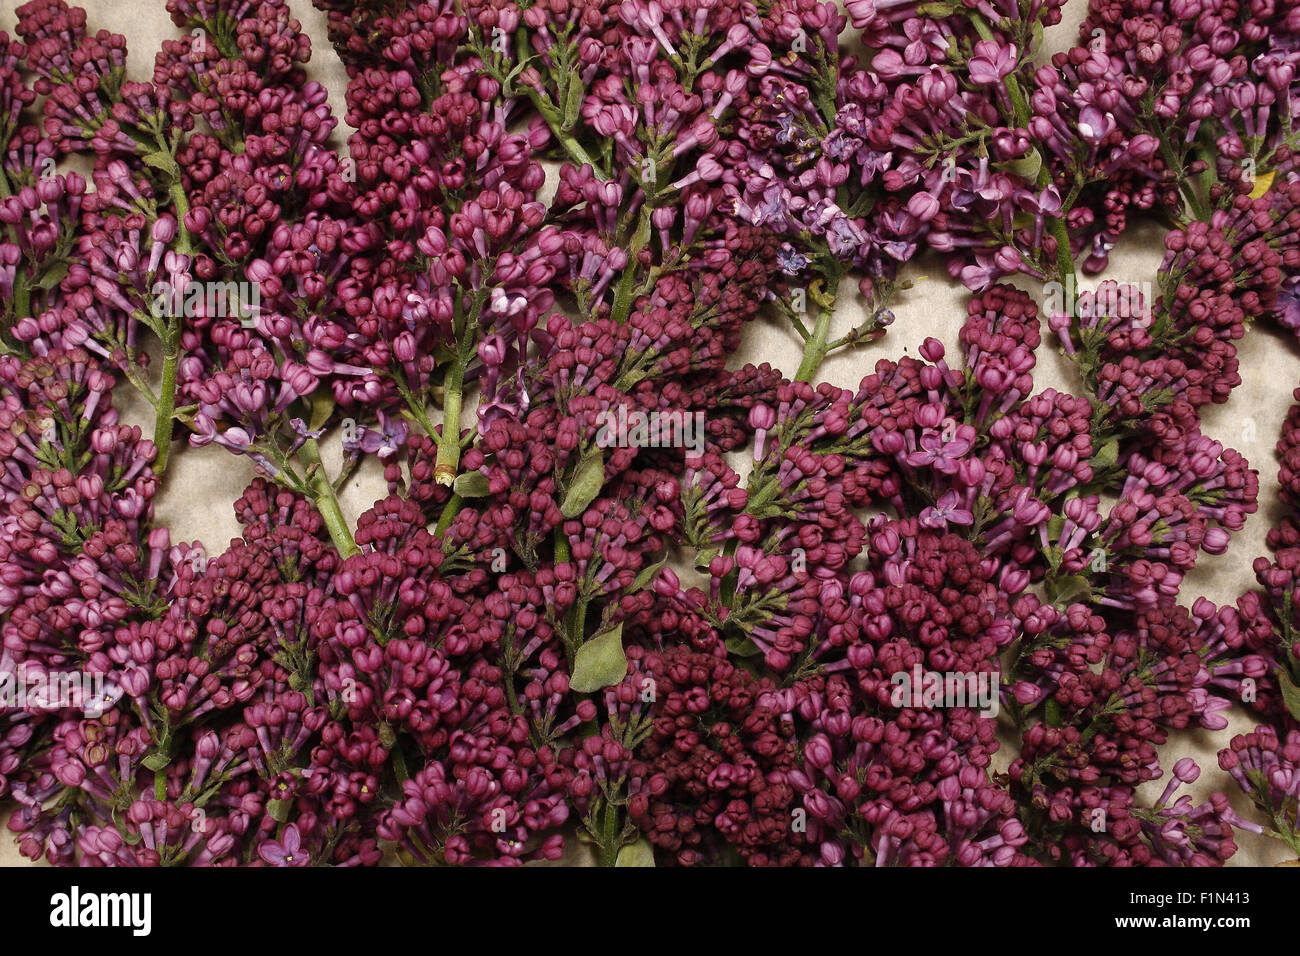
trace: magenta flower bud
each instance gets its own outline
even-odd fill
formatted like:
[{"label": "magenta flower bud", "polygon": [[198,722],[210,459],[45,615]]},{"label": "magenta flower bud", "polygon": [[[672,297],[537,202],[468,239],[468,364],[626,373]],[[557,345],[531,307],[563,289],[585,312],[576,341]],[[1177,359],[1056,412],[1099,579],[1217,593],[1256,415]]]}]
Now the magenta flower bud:
[{"label": "magenta flower bud", "polygon": [[804,754],[805,762],[810,766],[820,770],[830,767],[834,759],[834,753],[829,741],[824,735],[820,734],[811,738],[804,746]]},{"label": "magenta flower bud", "polygon": [[1016,683],[1012,689],[1013,696],[1019,705],[1024,707],[1033,705],[1043,697],[1042,689],[1031,683],[1022,681]]},{"label": "magenta flower bud", "polygon": [[404,331],[395,338],[393,345],[393,354],[398,361],[404,363],[414,361],[418,353],[414,335],[408,331]]},{"label": "magenta flower bud", "polygon": [[154,242],[169,243],[174,240],[177,234],[177,224],[175,218],[168,213],[159,217],[153,224],[151,228],[151,238]]},{"label": "magenta flower bud", "polygon": [[943,406],[936,404],[926,404],[918,409],[915,416],[917,424],[923,428],[937,428],[945,417],[945,410]]},{"label": "magenta flower bud", "polygon": [[[484,338],[479,344],[477,350],[480,361],[489,368],[499,367],[506,359],[507,347],[504,338],[497,333]],[[403,359],[399,355],[399,360],[407,361],[410,359]]]},{"label": "magenta flower bud", "polygon": [[937,363],[943,359],[945,355],[945,349],[943,343],[936,338],[928,337],[922,344],[919,351],[923,358],[928,361],[933,363]]},{"label": "magenta flower bud", "polygon": [[928,193],[923,192],[915,194],[909,201],[906,208],[908,213],[922,222],[927,222],[935,216],[940,210],[940,203],[935,197]]},{"label": "magenta flower bud", "polygon": [[123,242],[117,249],[114,255],[114,264],[119,272],[130,272],[135,269],[138,262],[138,254],[136,249],[130,245]]},{"label": "magenta flower bud", "polygon": [[1199,776],[1201,771],[1193,758],[1185,757],[1176,762],[1173,769],[1173,775],[1179,780],[1185,783],[1193,783]]},{"label": "magenta flower bud", "polygon": [[112,455],[118,447],[117,433],[114,428],[96,429],[91,436],[91,447],[97,454]]},{"label": "magenta flower bud", "polygon": [[764,404],[757,404],[750,409],[748,420],[750,427],[756,430],[767,430],[774,426],[776,419],[776,413],[772,408]]}]

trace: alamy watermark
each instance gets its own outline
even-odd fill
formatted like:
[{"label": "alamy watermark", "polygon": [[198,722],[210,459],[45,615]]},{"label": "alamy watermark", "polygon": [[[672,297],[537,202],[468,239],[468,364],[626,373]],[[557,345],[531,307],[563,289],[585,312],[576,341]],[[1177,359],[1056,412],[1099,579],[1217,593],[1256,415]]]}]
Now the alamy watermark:
[{"label": "alamy watermark", "polygon": [[682,411],[657,411],[646,412],[621,405],[615,410],[603,410],[597,418],[598,429],[595,440],[598,447],[668,448],[673,447],[685,448],[694,457],[702,456],[704,449],[705,427],[705,413],[701,411],[691,413]]},{"label": "alamy watermark", "polygon": [[966,707],[978,708],[982,717],[996,717],[999,710],[999,680],[997,674],[986,672],[940,672],[924,670],[918,662],[910,672],[902,671],[893,674],[889,680],[895,685],[891,693],[891,705],[895,707],[909,707],[921,709]]},{"label": "alamy watermark", "polygon": [[258,283],[245,281],[205,281],[201,282],[189,281],[176,285],[160,280],[152,286],[153,311],[156,316],[219,317],[237,318],[245,325],[251,324],[260,310],[260,287]]},{"label": "alamy watermark", "polygon": [[1145,327],[1151,325],[1153,296],[1150,282],[1130,283],[1102,282],[1095,292],[1079,291],[1074,276],[1067,274],[1065,284],[1053,281],[1043,285],[1043,310],[1048,315],[1060,313],[1079,318],[1110,315],[1133,318],[1137,325]]},{"label": "alamy watermark", "polygon": [[51,671],[25,663],[0,669],[0,709],[35,711],[81,710],[87,717],[98,717],[115,704],[120,695],[116,687],[109,685],[103,673],[86,673],[78,671]]},{"label": "alamy watermark", "polygon": [[152,925],[151,915],[152,895],[146,892],[116,893],[98,892],[81,892],[79,886],[73,885],[67,893],[56,893],[51,898],[50,926],[57,928],[103,928],[118,927],[131,929],[134,937],[150,936]]}]

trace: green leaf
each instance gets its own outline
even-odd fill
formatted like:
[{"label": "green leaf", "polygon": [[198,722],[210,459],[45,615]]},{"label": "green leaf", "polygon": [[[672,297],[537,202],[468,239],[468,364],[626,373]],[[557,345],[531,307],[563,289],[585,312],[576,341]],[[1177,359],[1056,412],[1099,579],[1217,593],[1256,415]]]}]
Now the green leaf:
[{"label": "green leaf", "polygon": [[593,692],[618,683],[626,676],[628,665],[621,641],[622,627],[621,622],[613,628],[593,638],[578,649],[569,687],[580,693]]},{"label": "green leaf", "polygon": [[333,412],[335,405],[333,398],[327,393],[321,393],[316,396],[311,405],[312,410],[309,431],[316,431],[321,429],[329,419]]},{"label": "green leaf", "polygon": [[173,156],[167,151],[161,150],[145,154],[142,158],[143,162],[147,165],[165,172],[174,177],[179,175],[179,169]]},{"label": "green leaf", "polygon": [[626,845],[619,850],[615,863],[615,867],[655,867],[655,862],[652,847],[646,839],[642,838],[631,844]]},{"label": "green leaf", "polygon": [[656,563],[643,569],[636,577],[628,593],[634,593],[649,587],[657,574],[667,563],[668,557],[666,556]]},{"label": "green leaf", "polygon": [[1086,577],[1079,575],[1068,575],[1047,581],[1047,593],[1052,603],[1058,607],[1065,607],[1072,603],[1081,602],[1086,603],[1090,602],[1092,597],[1090,583]]},{"label": "green leaf", "polygon": [[562,129],[566,131],[572,130],[581,114],[581,108],[585,94],[585,88],[577,73],[572,73],[569,78],[567,93],[564,108],[562,123]]},{"label": "green leaf", "polygon": [[1045,707],[1045,718],[1047,723],[1053,727],[1062,727],[1064,724],[1061,708],[1055,697],[1048,697]]},{"label": "green leaf", "polygon": [[129,830],[118,809],[115,806],[111,811],[111,818],[120,834],[126,843],[133,846],[139,844],[143,838],[142,834],[135,832]]},{"label": "green leaf", "polygon": [[697,570],[707,573],[711,561],[721,553],[719,549],[714,548],[698,552],[694,562],[694,565]]},{"label": "green leaf", "polygon": [[458,474],[452,484],[453,492],[463,498],[475,498],[487,496],[490,492],[488,478],[480,471],[471,471]]},{"label": "green leaf", "polygon": [[267,802],[267,812],[276,822],[283,823],[287,821],[293,802],[291,799],[272,799]]},{"label": "green leaf", "polygon": [[932,2],[922,4],[917,7],[917,14],[935,19],[940,19],[952,15],[956,9],[956,4],[949,2]]},{"label": "green leaf", "polygon": [[1285,669],[1280,668],[1275,671],[1286,708],[1293,718],[1300,720],[1300,689],[1293,683]]},{"label": "green leaf", "polygon": [[1031,147],[1030,151],[1023,157],[1003,164],[1007,169],[1030,183],[1035,183],[1043,164],[1042,158],[1037,149]]},{"label": "green leaf", "polygon": [[581,461],[561,507],[561,513],[566,518],[573,518],[583,513],[589,504],[596,498],[604,484],[604,458],[602,449],[594,447]]},{"label": "green leaf", "polygon": [[171,759],[169,755],[162,753],[154,753],[145,757],[141,762],[144,767],[155,772],[161,771],[169,765]]},{"label": "green leaf", "polygon": [[1108,442],[1093,456],[1091,463],[1095,472],[1111,468],[1117,463],[1119,450],[1118,440],[1113,439]]},{"label": "green leaf", "polygon": [[33,287],[42,290],[50,290],[68,274],[70,264],[66,261],[59,261],[49,267],[37,283]]},{"label": "green leaf", "polygon": [[747,636],[733,636],[725,639],[724,643],[729,652],[740,657],[753,657],[761,655],[763,651]]}]

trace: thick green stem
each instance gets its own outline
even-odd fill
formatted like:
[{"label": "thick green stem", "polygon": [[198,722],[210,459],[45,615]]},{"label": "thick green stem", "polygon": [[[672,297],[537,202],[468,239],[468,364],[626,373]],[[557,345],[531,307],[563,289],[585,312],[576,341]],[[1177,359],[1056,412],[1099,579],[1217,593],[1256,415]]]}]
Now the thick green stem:
[{"label": "thick green stem", "polygon": [[332,485],[322,463],[317,439],[308,439],[299,451],[299,455],[307,467],[308,478],[313,494],[315,504],[325,523],[335,547],[344,558],[357,554],[359,550],[354,540],[343,515]]},{"label": "thick green stem", "polygon": [[153,465],[154,475],[161,475],[167,467],[175,419],[175,401],[177,370],[180,356],[179,349],[170,346],[164,353],[163,375],[160,393],[157,403],[153,441],[157,449],[157,457]]},{"label": "thick green stem", "polygon": [[450,487],[457,474],[460,456],[460,419],[463,401],[463,386],[466,361],[458,356],[448,370],[444,382],[444,415],[443,428],[434,471],[435,480],[440,484]]},{"label": "thick green stem", "polygon": [[188,200],[179,177],[173,180],[170,192],[176,210],[177,220],[177,252],[187,255],[191,255],[193,250],[191,235],[185,225],[184,220],[189,211]]},{"label": "thick green stem", "polygon": [[628,251],[628,265],[619,281],[611,308],[611,320],[618,324],[624,324],[629,317],[634,298],[633,291],[636,285],[637,257],[650,240],[652,229],[652,208],[648,196],[640,211],[637,228]]},{"label": "thick green stem", "polygon": [[16,274],[13,295],[15,320],[30,317],[30,291],[24,274],[20,271]]},{"label": "thick green stem", "polygon": [[600,843],[600,863],[602,867],[612,867],[616,864],[621,842],[619,838],[618,825],[618,808],[606,799],[603,814],[602,831]]},{"label": "thick green stem", "polygon": [[459,495],[454,493],[445,505],[435,528],[435,533],[440,536],[444,534],[463,505],[464,499]]},{"label": "thick green stem", "polygon": [[1075,266],[1072,256],[1070,241],[1068,230],[1063,219],[1050,216],[1047,221],[1049,229],[1057,240],[1056,259],[1060,282],[1065,283],[1067,278],[1075,274]]},{"label": "thick green stem", "polygon": [[805,345],[802,361],[795,376],[795,381],[812,383],[813,378],[829,351],[828,342],[831,321],[834,310],[832,306],[820,306],[818,316],[810,337]]}]

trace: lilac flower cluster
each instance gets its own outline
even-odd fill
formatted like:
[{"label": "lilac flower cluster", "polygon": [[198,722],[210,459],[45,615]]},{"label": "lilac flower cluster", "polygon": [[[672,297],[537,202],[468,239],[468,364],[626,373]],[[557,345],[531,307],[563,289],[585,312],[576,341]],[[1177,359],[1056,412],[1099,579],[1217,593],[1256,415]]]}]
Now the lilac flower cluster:
[{"label": "lilac flower cluster", "polygon": [[[1284,5],[1093,0],[1077,46],[1044,62],[1038,48],[1061,3],[774,0],[316,2],[349,79],[343,105],[308,77],[312,43],[283,0],[167,0],[180,39],[164,42],[147,83],[127,79],[125,42],[61,0],[30,0],[0,50],[0,677],[76,675],[101,690],[0,709],[0,798],[24,855],[78,865],[507,865],[588,858],[602,865],[963,866],[1219,865],[1237,851],[1236,832],[1269,833],[1297,850],[1300,518],[1300,405],[1279,444],[1285,515],[1256,566],[1260,589],[1223,608],[1182,588],[1203,554],[1220,555],[1258,506],[1259,477],[1241,455],[1201,431],[1200,408],[1225,401],[1241,379],[1235,344],[1259,318],[1300,330],[1300,176],[1290,138],[1300,18]],[[916,356],[878,360],[855,389],[817,382],[827,355],[882,340],[911,284],[904,266],[931,253],[971,292],[955,349],[927,338]],[[152,505],[185,443],[247,456],[258,474],[234,506],[242,533],[219,553],[171,538]],[[1164,768],[1158,748],[1189,728],[1222,731],[1234,705],[1261,721],[1219,755],[1255,810],[1179,793],[1201,770],[1187,757]],[[1156,290],[1113,281],[1076,295],[1077,273],[1098,273],[1127,229],[1144,216],[1167,225]],[[797,369],[734,362],[747,322],[778,315],[803,345]],[[389,492],[350,525],[338,492],[367,457],[377,457]],[[1045,326],[1080,372],[1081,395],[1035,385]],[[837,339],[829,330],[853,278],[868,320]],[[154,419],[152,433],[123,421],[117,385],[138,389]],[[1006,279],[1066,289],[1066,301],[1039,301]],[[345,471],[331,475],[320,449],[337,439]],[[1138,788],[1168,777],[1154,802]]]}]

